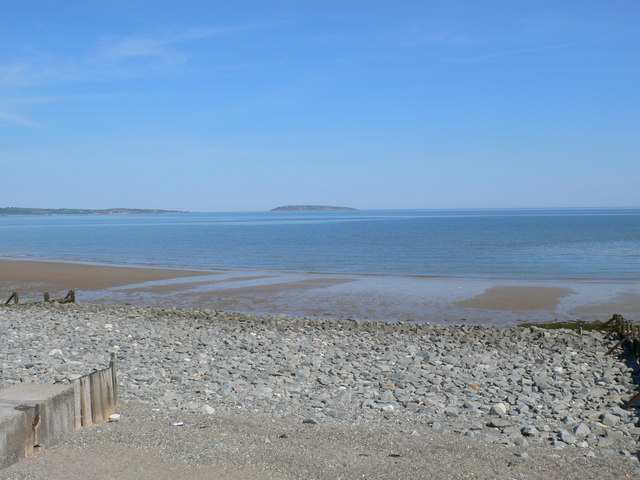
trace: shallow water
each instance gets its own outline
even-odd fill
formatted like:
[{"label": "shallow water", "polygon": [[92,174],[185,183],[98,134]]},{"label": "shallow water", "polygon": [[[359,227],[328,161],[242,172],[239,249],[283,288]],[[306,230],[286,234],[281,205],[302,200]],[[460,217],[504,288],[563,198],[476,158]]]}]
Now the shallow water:
[{"label": "shallow water", "polygon": [[479,210],[417,210],[395,211],[194,213],[172,214],[0,217],[0,255],[6,257],[206,269],[216,268],[364,274],[438,276],[494,279],[640,281],[640,209],[567,209]]}]

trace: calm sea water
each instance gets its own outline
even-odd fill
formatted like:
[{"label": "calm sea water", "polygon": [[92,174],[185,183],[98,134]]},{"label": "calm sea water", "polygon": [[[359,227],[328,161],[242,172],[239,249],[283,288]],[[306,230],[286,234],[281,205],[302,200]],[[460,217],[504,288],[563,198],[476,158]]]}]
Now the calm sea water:
[{"label": "calm sea water", "polygon": [[207,269],[216,268],[401,275],[534,279],[640,280],[640,209],[562,209],[529,210],[445,210],[219,213],[129,215],[0,217],[0,256],[6,257]]}]

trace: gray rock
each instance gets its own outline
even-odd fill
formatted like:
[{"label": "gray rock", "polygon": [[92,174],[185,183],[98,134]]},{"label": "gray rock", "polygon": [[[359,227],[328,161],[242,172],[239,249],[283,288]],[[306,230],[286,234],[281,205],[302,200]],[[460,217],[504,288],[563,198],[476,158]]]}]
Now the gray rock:
[{"label": "gray rock", "polygon": [[380,401],[384,403],[389,403],[395,401],[395,398],[392,391],[388,390],[383,392],[380,398]]},{"label": "gray rock", "polygon": [[347,392],[343,392],[339,397],[339,402],[345,404],[350,404],[352,401],[352,396],[351,392],[345,391]]},{"label": "gray rock", "polygon": [[507,412],[507,408],[505,404],[501,402],[491,406],[490,411],[491,414],[499,415],[501,416],[506,414]]},{"label": "gray rock", "polygon": [[561,431],[560,429],[560,437],[562,441],[568,444],[575,444],[577,441],[576,437],[572,434],[566,430],[562,429]]},{"label": "gray rock", "polygon": [[620,423],[620,418],[614,415],[609,413],[606,413],[601,416],[601,418],[600,422],[605,425],[608,426],[614,426]]},{"label": "gray rock", "polygon": [[615,442],[612,438],[608,437],[600,437],[598,441],[598,447],[609,447],[613,446]]},{"label": "gray rock", "polygon": [[597,452],[596,456],[604,458],[609,457],[615,455],[615,453],[613,450],[607,449],[602,449]]},{"label": "gray rock", "polygon": [[528,436],[535,436],[539,434],[539,430],[534,426],[528,425],[530,426],[525,426],[521,431],[523,435]]},{"label": "gray rock", "polygon": [[458,362],[458,358],[452,355],[446,355],[442,360],[443,363],[448,364],[455,364]]},{"label": "gray rock", "polygon": [[201,407],[201,412],[206,415],[212,415],[216,413],[215,409],[209,405],[205,405]]},{"label": "gray rock", "polygon": [[581,422],[581,423],[577,425],[574,429],[574,434],[577,436],[585,436],[590,434],[591,432],[590,428],[584,423]]},{"label": "gray rock", "polygon": [[508,420],[500,418],[496,418],[489,421],[488,426],[496,428],[500,428],[507,427],[513,425]]},{"label": "gray rock", "polygon": [[[640,432],[639,419],[618,406],[634,388],[633,371],[617,358],[603,356],[605,349],[601,333],[546,332],[539,329],[460,327],[347,322],[322,319],[267,317],[222,312],[157,309],[84,304],[64,306],[30,305],[3,309],[0,336],[0,356],[3,360],[0,387],[24,380],[54,382],[106,365],[109,351],[117,351],[122,400],[144,402],[165,410],[196,412],[205,403],[221,414],[246,410],[269,416],[294,415],[332,423],[351,418],[360,423],[387,422],[410,427],[430,419],[435,431],[453,430],[463,435],[480,434],[488,422],[494,422],[492,441],[508,445],[529,443],[585,444],[601,448],[633,448],[627,444]],[[495,419],[483,419],[490,410]],[[506,409],[492,408],[502,402]]]},{"label": "gray rock", "polygon": [[522,446],[524,447],[529,445],[529,443],[526,438],[522,437],[521,437],[513,441],[516,446]]}]

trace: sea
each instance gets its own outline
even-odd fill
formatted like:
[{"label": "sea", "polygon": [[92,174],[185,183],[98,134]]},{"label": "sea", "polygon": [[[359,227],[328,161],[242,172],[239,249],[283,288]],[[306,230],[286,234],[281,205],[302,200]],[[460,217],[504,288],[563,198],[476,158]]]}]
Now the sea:
[{"label": "sea", "polygon": [[503,279],[626,281],[640,281],[640,208],[574,208],[570,209],[490,209],[264,212],[22,216],[0,216],[0,256],[7,258],[173,268],[255,270],[376,275]]}]

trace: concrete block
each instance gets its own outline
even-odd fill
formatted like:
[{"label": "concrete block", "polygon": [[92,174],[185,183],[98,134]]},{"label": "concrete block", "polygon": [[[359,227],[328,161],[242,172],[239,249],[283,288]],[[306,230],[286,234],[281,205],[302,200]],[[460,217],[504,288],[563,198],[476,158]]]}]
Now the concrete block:
[{"label": "concrete block", "polygon": [[70,385],[52,384],[38,384],[22,383],[0,390],[0,465],[5,466],[32,454],[35,449],[52,446],[61,441],[66,434],[74,430],[74,394],[73,389]]},{"label": "concrete block", "polygon": [[0,405],[0,469],[10,465],[31,454],[33,450],[33,431],[32,426],[35,416],[35,408],[30,406]]}]

